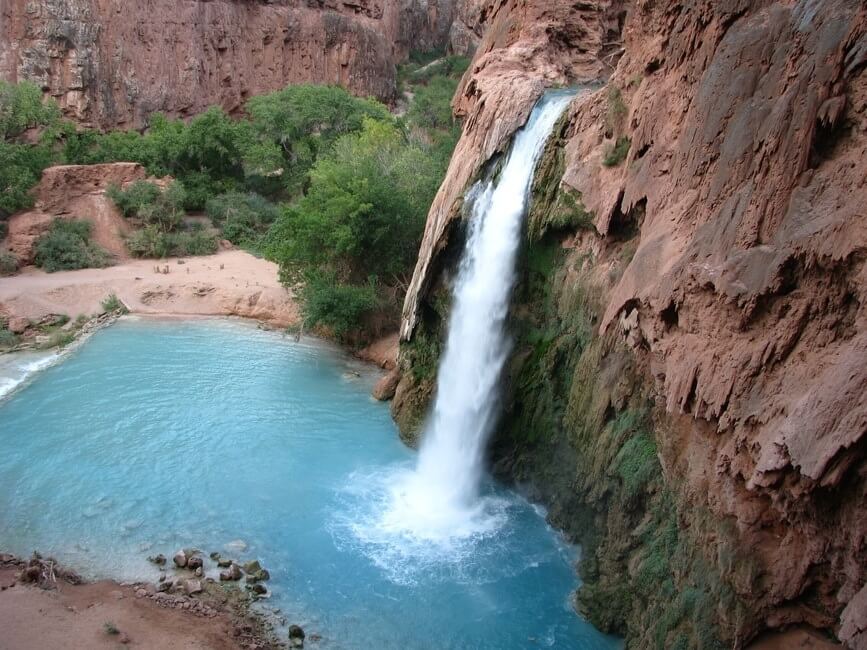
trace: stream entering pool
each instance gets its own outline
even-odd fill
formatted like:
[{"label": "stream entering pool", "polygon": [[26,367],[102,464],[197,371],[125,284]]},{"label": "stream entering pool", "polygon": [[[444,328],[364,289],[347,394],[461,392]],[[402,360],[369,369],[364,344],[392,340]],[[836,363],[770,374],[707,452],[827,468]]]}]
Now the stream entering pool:
[{"label": "stream entering pool", "polygon": [[123,579],[156,579],[157,573],[145,556],[191,546],[245,560],[257,558],[271,573],[269,606],[281,609],[287,620],[323,637],[313,648],[523,648],[548,647],[602,650],[619,646],[575,615],[568,600],[577,583],[573,568],[577,552],[546,525],[542,513],[517,495],[487,479],[480,486],[498,525],[457,536],[455,543],[421,544],[383,529],[388,477],[415,467],[415,453],[400,444],[387,407],[368,397],[378,374],[324,343],[288,338],[233,320],[124,320],[94,336],[62,362],[44,370],[35,380],[0,402],[0,550],[26,555],[38,548],[90,576]]}]

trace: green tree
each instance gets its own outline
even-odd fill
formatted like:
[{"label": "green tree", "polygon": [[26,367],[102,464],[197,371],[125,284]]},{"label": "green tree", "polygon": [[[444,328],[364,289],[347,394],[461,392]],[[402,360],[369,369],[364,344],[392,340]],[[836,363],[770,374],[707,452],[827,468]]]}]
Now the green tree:
[{"label": "green tree", "polygon": [[[40,89],[32,83],[24,82],[16,84],[0,81],[0,219],[29,206],[33,203],[28,191],[39,181],[43,169],[52,163],[54,156],[52,144],[56,137],[60,114],[57,105],[50,101],[44,101]],[[38,130],[36,143],[25,141],[25,135],[32,130]]]},{"label": "green tree", "polygon": [[252,98],[247,105],[251,126],[245,148],[245,168],[249,176],[264,178],[282,178],[284,187],[292,194],[301,189],[307,172],[322,153],[327,151],[335,140],[345,134],[359,131],[366,117],[388,122],[393,119],[385,106],[373,100],[356,98],[340,87],[302,84],[288,87],[280,91]]},{"label": "green tree", "polygon": [[309,192],[284,212],[269,232],[268,254],[280,264],[281,275],[286,282],[296,282],[309,267],[320,267],[336,273],[342,281],[361,280],[373,275],[389,283],[405,281],[417,251],[427,211],[440,180],[437,165],[418,146],[409,143],[394,125],[367,119],[360,133],[345,136],[336,142],[332,152],[319,160],[311,171]]}]

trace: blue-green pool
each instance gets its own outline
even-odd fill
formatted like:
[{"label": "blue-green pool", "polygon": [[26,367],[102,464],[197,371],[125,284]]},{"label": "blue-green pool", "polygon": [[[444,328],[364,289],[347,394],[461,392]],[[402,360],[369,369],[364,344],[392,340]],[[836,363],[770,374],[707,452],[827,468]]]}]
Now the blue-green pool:
[{"label": "blue-green pool", "polygon": [[541,512],[512,492],[489,482],[484,492],[496,514],[492,527],[437,544],[421,543],[379,529],[390,477],[411,468],[415,454],[400,444],[387,407],[368,397],[377,374],[323,343],[294,340],[231,320],[160,321],[128,319],[96,334],[75,352],[0,403],[0,549],[24,555],[38,548],[92,576],[125,579],[155,578],[156,572],[145,556],[192,546],[245,559],[257,558],[272,572],[270,606],[322,638],[310,648],[559,648],[606,649],[619,645],[576,616],[568,600],[577,583],[573,568],[577,552],[546,525]]}]

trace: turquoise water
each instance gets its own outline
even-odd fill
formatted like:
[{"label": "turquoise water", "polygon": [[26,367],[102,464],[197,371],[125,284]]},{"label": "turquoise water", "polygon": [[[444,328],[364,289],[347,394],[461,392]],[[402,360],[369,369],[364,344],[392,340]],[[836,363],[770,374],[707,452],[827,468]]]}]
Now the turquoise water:
[{"label": "turquoise water", "polygon": [[91,576],[124,579],[154,578],[157,574],[145,556],[191,546],[247,559],[258,558],[272,572],[270,606],[323,639],[307,646],[326,648],[556,648],[606,649],[618,646],[575,615],[567,599],[578,584],[573,569],[576,551],[545,525],[542,513],[510,491],[488,482],[483,491],[497,506],[500,519],[497,527],[441,544],[421,544],[378,528],[389,478],[412,467],[415,455],[399,442],[387,408],[368,396],[377,374],[321,343],[295,341],[244,323],[225,320],[173,321],[125,320],[97,334],[67,358],[0,403],[0,549],[24,555],[35,549],[52,554]]}]

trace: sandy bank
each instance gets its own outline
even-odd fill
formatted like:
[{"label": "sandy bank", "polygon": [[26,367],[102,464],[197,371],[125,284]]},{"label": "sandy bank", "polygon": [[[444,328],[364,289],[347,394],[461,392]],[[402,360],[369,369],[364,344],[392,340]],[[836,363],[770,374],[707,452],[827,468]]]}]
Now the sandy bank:
[{"label": "sandy bank", "polygon": [[156,648],[163,650],[231,650],[254,647],[262,649],[281,647],[266,636],[262,621],[244,609],[205,592],[201,598],[175,597],[164,594],[154,597],[152,586],[122,585],[108,581],[72,585],[64,579],[63,569],[57,569],[56,580],[46,579],[39,584],[25,583],[19,577],[23,564],[11,557],[0,555],[0,646],[6,650],[84,650],[125,647]]},{"label": "sandy bank", "polygon": [[110,294],[115,293],[133,313],[160,315],[231,315],[257,319],[278,327],[284,327],[298,322],[299,312],[291,294],[278,282],[276,265],[240,250],[230,250],[208,256],[161,260],[137,260],[102,269],[89,269],[49,274],[29,267],[21,274],[0,279],[0,313],[35,320],[49,313],[66,314],[73,318],[81,315],[101,312],[101,302]]}]

